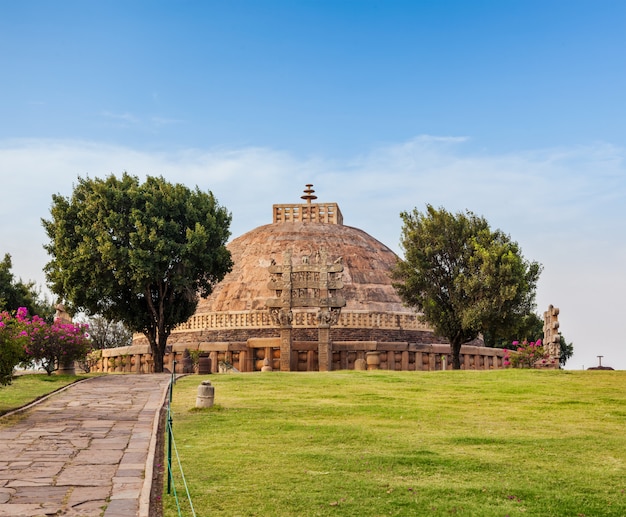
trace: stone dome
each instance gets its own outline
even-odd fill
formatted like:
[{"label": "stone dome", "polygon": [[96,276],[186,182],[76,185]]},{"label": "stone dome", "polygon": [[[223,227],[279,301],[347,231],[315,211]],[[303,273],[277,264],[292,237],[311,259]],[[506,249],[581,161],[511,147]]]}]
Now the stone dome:
[{"label": "stone dome", "polygon": [[282,264],[284,251],[291,251],[294,264],[303,263],[321,249],[326,250],[329,262],[340,262],[343,266],[343,285],[342,294],[346,302],[343,311],[389,312],[412,313],[410,309],[406,308],[392,286],[390,272],[397,259],[395,253],[383,244],[362,230],[345,225],[298,221],[261,226],[231,241],[228,245],[234,265],[232,270],[217,286],[208,298],[200,300],[197,312],[266,310],[266,301],[275,295],[268,285],[270,278],[268,271],[270,264]]}]

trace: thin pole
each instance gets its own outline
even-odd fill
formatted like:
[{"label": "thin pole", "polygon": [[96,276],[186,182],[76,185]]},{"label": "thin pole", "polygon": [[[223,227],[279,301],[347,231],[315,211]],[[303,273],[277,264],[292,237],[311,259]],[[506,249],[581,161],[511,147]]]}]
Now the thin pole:
[{"label": "thin pole", "polygon": [[173,439],[171,406],[173,395],[173,388],[175,381],[175,375],[176,361],[173,361],[173,365],[169,389],[169,397],[167,417],[167,429],[168,433],[167,456],[168,473],[167,480],[167,494],[171,494],[172,474],[172,443]]}]

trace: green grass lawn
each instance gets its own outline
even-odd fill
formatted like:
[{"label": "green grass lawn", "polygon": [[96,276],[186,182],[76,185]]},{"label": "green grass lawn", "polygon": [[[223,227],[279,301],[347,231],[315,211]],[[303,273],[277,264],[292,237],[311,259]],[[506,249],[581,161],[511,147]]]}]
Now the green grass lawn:
[{"label": "green grass lawn", "polygon": [[[180,379],[174,389],[172,409],[175,439],[197,516],[373,516],[440,515],[490,516],[626,516],[626,372],[502,370],[496,371],[283,373],[193,376]],[[198,383],[208,378],[215,387],[215,408],[195,410]],[[163,494],[165,517],[178,515],[173,495]],[[175,485],[179,498],[183,489],[178,472]],[[181,515],[192,515],[183,505]]]},{"label": "green grass lawn", "polygon": [[28,374],[15,377],[11,385],[0,387],[0,415],[4,414],[27,404],[61,388],[83,378],[78,376],[37,374]]}]

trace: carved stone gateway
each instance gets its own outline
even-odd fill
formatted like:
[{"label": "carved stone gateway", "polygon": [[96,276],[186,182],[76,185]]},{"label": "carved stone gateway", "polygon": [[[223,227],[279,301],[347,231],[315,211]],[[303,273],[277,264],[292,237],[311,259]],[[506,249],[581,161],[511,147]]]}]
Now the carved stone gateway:
[{"label": "carved stone gateway", "polygon": [[280,371],[295,370],[292,359],[292,333],[293,309],[318,309],[316,317],[318,325],[318,363],[320,371],[330,371],[332,367],[332,349],[330,337],[330,328],[338,322],[341,309],[346,303],[345,299],[338,293],[343,287],[341,276],[343,268],[340,258],[328,265],[327,250],[321,249],[312,256],[303,256],[301,264],[293,264],[291,251],[286,251],[283,255],[283,265],[271,264],[268,268],[270,275],[269,289],[275,292],[276,297],[268,299],[266,303],[274,323],[280,327]]}]

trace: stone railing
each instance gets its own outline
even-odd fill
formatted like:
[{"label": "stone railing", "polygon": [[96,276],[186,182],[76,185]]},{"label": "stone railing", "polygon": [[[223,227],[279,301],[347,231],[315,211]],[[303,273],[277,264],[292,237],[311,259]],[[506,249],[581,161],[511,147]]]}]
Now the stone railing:
[{"label": "stone railing", "polygon": [[[370,369],[417,371],[433,371],[451,368],[452,360],[449,344],[434,344],[430,345],[392,342],[362,341],[334,341],[332,345],[332,369],[363,369],[364,364]],[[280,367],[280,338],[257,338],[242,342],[219,342],[194,344],[176,344],[168,347],[164,360],[165,366],[170,372],[176,360],[176,371],[181,373],[193,371],[188,351],[197,350],[207,357],[210,371],[217,374],[221,366],[231,366],[241,372],[261,371],[265,366],[278,371]],[[132,346],[101,350],[101,357],[92,365],[92,371],[110,373],[116,372],[149,373],[153,371],[153,359],[148,345],[134,345]],[[503,369],[504,350],[479,346],[464,345],[461,350],[461,368],[467,370]],[[318,371],[317,357],[318,343],[313,341],[295,341],[293,347],[291,371]]]},{"label": "stone railing", "polygon": [[430,331],[433,329],[426,323],[420,321],[417,315],[405,313],[358,311],[346,311],[342,310],[337,324],[333,328],[337,327],[354,328],[375,328],[395,330],[398,329],[411,330]]},{"label": "stone railing", "polygon": [[[252,311],[213,312],[196,314],[186,322],[176,327],[173,333],[208,330],[260,328],[276,328],[276,324],[272,320],[268,310]],[[357,311],[350,311],[342,310],[337,324],[332,328],[374,328],[395,330],[399,329],[428,331],[432,330],[429,325],[420,321],[417,315],[408,313]],[[317,317],[317,311],[300,311],[294,310],[292,324],[294,328],[317,328],[318,324]]]},{"label": "stone railing", "polygon": [[343,217],[341,212],[337,203],[307,203],[305,204],[277,204],[273,205],[273,223],[304,222],[312,222],[334,224],[343,224]]},{"label": "stone railing", "polygon": [[220,312],[213,312],[196,314],[184,323],[176,327],[173,332],[201,331],[207,329],[235,329],[258,328],[274,328],[275,326],[271,318],[268,310],[263,310],[259,311],[242,311]]}]

